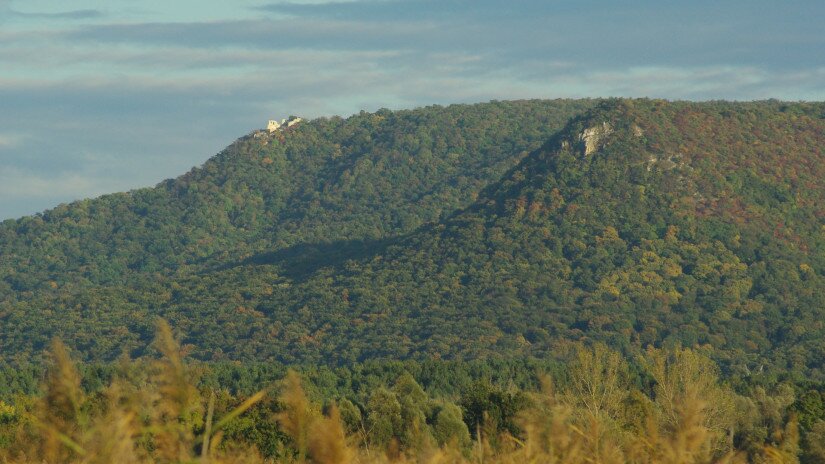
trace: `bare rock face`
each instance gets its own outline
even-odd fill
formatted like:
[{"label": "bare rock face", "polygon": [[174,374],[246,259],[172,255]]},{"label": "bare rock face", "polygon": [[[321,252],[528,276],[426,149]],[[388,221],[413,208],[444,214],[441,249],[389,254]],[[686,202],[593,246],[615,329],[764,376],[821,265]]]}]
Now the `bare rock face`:
[{"label": "bare rock face", "polygon": [[613,132],[612,126],[608,122],[603,122],[602,124],[585,129],[579,136],[579,141],[584,143],[585,152],[584,153],[586,156],[596,151],[599,147],[602,140]]}]

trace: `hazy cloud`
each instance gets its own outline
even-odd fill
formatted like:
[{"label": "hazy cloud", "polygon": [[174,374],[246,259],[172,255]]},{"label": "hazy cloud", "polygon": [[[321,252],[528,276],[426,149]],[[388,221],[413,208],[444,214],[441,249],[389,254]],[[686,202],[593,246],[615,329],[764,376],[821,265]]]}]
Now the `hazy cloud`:
[{"label": "hazy cloud", "polygon": [[21,142],[22,138],[20,135],[12,134],[8,134],[0,133],[0,150],[7,148],[12,148],[16,146]]},{"label": "hazy cloud", "polygon": [[78,10],[60,12],[38,13],[29,13],[12,10],[10,10],[11,15],[22,18],[39,19],[66,19],[79,20],[97,18],[104,16],[103,11],[92,9],[84,9]]},{"label": "hazy cloud", "polygon": [[92,196],[101,194],[106,192],[105,182],[101,183],[101,179],[88,177],[75,173],[47,177],[19,169],[13,166],[1,166],[0,171],[0,194],[5,198],[37,198],[41,197],[50,198],[58,196],[64,196],[81,198],[85,196]]}]

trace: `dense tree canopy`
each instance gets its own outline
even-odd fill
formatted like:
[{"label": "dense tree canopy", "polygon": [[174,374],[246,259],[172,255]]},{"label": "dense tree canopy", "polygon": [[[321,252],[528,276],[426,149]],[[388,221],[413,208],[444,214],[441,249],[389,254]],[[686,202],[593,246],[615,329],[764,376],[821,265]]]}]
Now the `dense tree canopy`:
[{"label": "dense tree canopy", "polygon": [[0,226],[0,317],[5,328],[0,338],[4,361],[14,363],[38,354],[55,333],[89,359],[114,359],[123,351],[142,355],[156,315],[164,316],[186,335],[187,348],[197,359],[299,362],[340,365],[372,359],[504,359],[520,356],[552,357],[572,341],[599,340],[627,353],[642,352],[647,345],[689,346],[706,350],[728,374],[737,376],[803,374],[822,379],[825,354],[825,222],[824,105],[805,103],[693,103],[646,100],[535,101],[437,107],[315,120],[269,137],[244,137],[200,168],[157,187],[68,205]]}]

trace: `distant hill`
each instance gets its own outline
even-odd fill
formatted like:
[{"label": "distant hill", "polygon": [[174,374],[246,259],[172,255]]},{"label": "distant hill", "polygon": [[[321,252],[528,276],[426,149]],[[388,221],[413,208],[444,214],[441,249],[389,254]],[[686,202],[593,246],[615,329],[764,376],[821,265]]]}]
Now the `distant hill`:
[{"label": "distant hill", "polygon": [[729,372],[796,372],[822,378],[825,356],[825,105],[818,103],[696,103],[643,100],[509,102],[369,114],[307,122],[271,140],[244,137],[202,167],[159,187],[63,206],[42,215],[4,223],[0,231],[0,318],[3,322],[0,345],[6,361],[27,359],[57,333],[89,358],[112,359],[125,347],[138,356],[158,314],[183,333],[193,355],[205,359],[250,359],[337,364],[372,358],[477,358],[551,355],[570,340],[603,340],[632,354],[648,344],[679,344],[706,348]]}]

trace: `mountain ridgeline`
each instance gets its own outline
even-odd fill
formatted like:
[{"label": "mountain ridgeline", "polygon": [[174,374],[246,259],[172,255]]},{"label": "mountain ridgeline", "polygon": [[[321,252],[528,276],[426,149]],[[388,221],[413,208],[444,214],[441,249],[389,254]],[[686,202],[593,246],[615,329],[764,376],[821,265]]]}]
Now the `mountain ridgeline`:
[{"label": "mountain ridgeline", "polygon": [[825,163],[825,105],[818,103],[667,102],[654,100],[558,100],[459,105],[315,120],[266,138],[243,137],[200,168],[156,187],[77,203],[0,225],[0,351],[7,363],[35,358],[56,334],[88,359],[112,360],[123,351],[138,357],[151,336],[156,316],[165,317],[180,331],[191,355],[206,360],[245,360],[341,364],[377,358],[395,359],[551,357],[574,341],[603,341],[632,355],[648,345],[682,345],[706,350],[729,374],[794,373],[825,379]]}]

